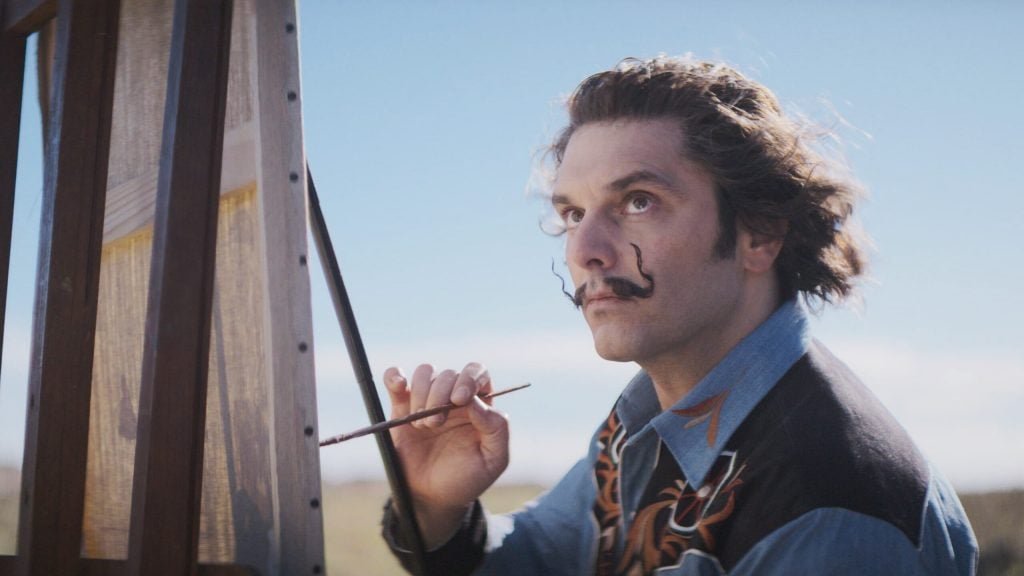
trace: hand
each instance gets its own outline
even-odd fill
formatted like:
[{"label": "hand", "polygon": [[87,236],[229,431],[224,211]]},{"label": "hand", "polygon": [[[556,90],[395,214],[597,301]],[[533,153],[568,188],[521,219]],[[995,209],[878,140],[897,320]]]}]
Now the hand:
[{"label": "hand", "polygon": [[443,543],[454,533],[469,507],[504,471],[508,463],[508,418],[477,396],[492,391],[490,376],[482,364],[470,363],[460,372],[447,370],[437,373],[432,365],[425,364],[417,367],[410,382],[398,368],[388,368],[383,379],[392,403],[392,418],[450,403],[466,408],[443,413],[392,429],[391,434],[408,480],[417,517],[428,549]]}]

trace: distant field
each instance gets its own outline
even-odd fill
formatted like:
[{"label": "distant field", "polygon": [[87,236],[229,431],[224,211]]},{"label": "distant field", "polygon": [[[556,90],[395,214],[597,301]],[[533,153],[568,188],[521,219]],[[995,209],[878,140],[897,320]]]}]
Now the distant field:
[{"label": "distant field", "polygon": [[978,540],[981,551],[981,560],[979,568],[979,576],[1024,576],[1024,490],[961,495],[961,499]]},{"label": "distant field", "polygon": [[[380,520],[382,513],[382,506],[389,494],[386,485],[374,483],[325,486],[323,497],[324,507],[327,573],[333,576],[385,576],[405,574],[393,558],[380,536]],[[506,512],[516,509],[542,492],[542,488],[538,486],[499,486],[489,491],[482,500],[489,511]]]},{"label": "distant field", "polygon": [[[388,576],[404,574],[387,550],[379,535],[381,507],[387,496],[387,487],[379,483],[353,483],[325,486],[323,497],[327,573],[333,576]],[[981,545],[982,555],[979,576],[1024,576],[1024,490],[960,495]],[[10,483],[0,470],[0,554],[10,554],[14,551],[17,514],[16,481]],[[540,494],[542,487],[529,486],[499,486],[488,492],[483,499],[487,508],[496,512],[509,511]]]}]

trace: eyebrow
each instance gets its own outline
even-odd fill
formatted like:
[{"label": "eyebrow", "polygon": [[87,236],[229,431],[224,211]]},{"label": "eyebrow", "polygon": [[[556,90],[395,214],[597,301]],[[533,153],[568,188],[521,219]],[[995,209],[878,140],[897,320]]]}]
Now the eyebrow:
[{"label": "eyebrow", "polygon": [[673,188],[672,183],[667,179],[658,173],[648,170],[641,169],[630,173],[613,181],[609,186],[612,190],[620,192],[629,188],[639,182],[649,182],[667,188]]},{"label": "eyebrow", "polygon": [[[638,183],[645,182],[652,183],[665,188],[674,189],[673,185],[668,179],[653,171],[644,169],[640,169],[629,173],[615,180],[608,185],[608,188],[615,192],[623,192]],[[569,205],[571,202],[568,196],[555,193],[550,198],[551,205]]]}]

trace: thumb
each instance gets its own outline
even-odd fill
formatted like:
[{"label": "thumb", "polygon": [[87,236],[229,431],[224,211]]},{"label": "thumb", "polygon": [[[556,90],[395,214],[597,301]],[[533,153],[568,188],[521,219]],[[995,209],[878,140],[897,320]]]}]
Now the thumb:
[{"label": "thumb", "polygon": [[508,465],[508,449],[509,439],[508,416],[488,405],[479,397],[475,395],[468,407],[470,424],[480,433],[481,451],[487,459],[499,468],[499,473]]}]

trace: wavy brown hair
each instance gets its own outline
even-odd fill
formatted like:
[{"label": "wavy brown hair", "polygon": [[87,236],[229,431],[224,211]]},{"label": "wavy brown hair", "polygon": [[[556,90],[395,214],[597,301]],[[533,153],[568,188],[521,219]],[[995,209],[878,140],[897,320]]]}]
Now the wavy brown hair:
[{"label": "wavy brown hair", "polygon": [[866,269],[865,254],[848,225],[860,188],[838,170],[838,165],[811,146],[816,140],[801,125],[786,116],[772,91],[723,64],[663,56],[648,60],[626,59],[613,69],[593,75],[582,82],[568,99],[569,124],[559,133],[549,150],[558,169],[569,141],[577,129],[584,124],[625,119],[675,119],[681,124],[684,155],[707,170],[716,184],[720,230],[714,253],[725,259],[734,253],[738,224],[758,233],[784,237],[775,265],[782,296],[788,299],[800,294],[835,304],[852,294],[856,278]]}]

